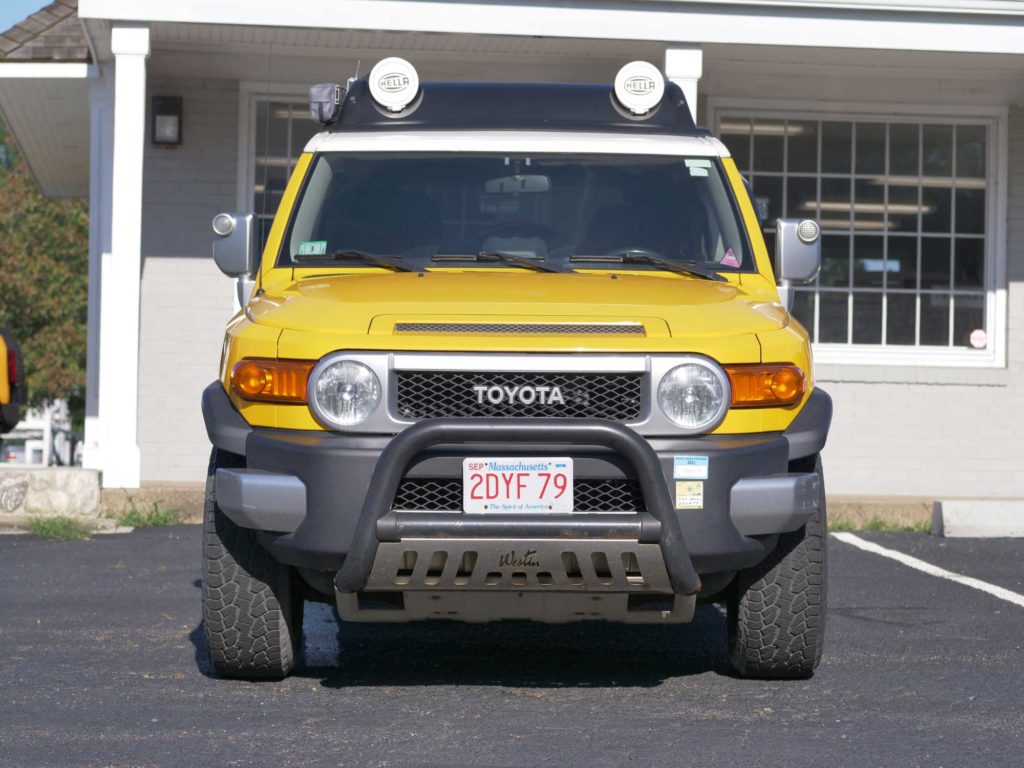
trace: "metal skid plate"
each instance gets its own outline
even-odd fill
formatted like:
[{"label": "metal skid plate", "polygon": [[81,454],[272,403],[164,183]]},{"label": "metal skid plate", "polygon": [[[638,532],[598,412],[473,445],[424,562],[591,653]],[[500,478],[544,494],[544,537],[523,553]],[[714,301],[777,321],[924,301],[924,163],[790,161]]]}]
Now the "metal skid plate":
[{"label": "metal skid plate", "polygon": [[401,594],[401,604],[384,607],[353,593],[337,593],[337,605],[340,617],[345,621],[360,622],[402,623],[420,620],[452,620],[473,623],[507,620],[528,620],[546,623],[561,623],[602,620],[630,624],[678,624],[692,621],[696,603],[696,596],[664,595],[664,600],[639,608],[632,607],[629,601],[630,595],[624,593],[550,592],[493,592],[474,591],[442,592],[414,591]]},{"label": "metal skid plate", "polygon": [[419,538],[379,544],[367,584],[360,594],[337,592],[338,610],[343,619],[355,621],[408,621],[431,618],[470,621],[525,619],[555,623],[601,619],[632,623],[677,623],[691,620],[696,598],[674,595],[659,545],[640,543],[635,540],[497,539]]},{"label": "metal skid plate", "polygon": [[633,540],[495,539],[422,538],[380,543],[365,590],[484,590],[620,592],[673,592],[658,544],[642,544]]}]

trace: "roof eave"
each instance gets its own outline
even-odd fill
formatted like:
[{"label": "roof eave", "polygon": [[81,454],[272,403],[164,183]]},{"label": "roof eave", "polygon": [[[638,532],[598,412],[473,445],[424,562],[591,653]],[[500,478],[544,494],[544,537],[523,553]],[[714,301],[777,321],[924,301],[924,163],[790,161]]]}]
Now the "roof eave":
[{"label": "roof eave", "polygon": [[40,191],[48,197],[87,197],[89,186],[89,88],[92,81],[99,76],[98,66],[84,63],[50,62],[0,62],[0,112]]}]

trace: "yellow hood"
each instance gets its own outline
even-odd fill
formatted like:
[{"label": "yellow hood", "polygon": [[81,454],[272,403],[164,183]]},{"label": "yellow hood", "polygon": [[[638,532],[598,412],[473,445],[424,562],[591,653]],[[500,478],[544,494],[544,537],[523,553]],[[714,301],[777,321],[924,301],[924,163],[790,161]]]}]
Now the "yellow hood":
[{"label": "yellow hood", "polygon": [[250,319],[258,324],[299,332],[332,335],[391,335],[396,322],[422,321],[441,322],[480,322],[488,319],[527,322],[610,322],[643,324],[646,338],[709,339],[776,330],[785,326],[786,314],[777,306],[765,302],[763,295],[748,294],[739,284],[693,279],[672,274],[602,273],[552,274],[490,269],[417,273],[387,273],[370,270],[306,277],[276,292],[271,291],[253,299],[248,312]]}]

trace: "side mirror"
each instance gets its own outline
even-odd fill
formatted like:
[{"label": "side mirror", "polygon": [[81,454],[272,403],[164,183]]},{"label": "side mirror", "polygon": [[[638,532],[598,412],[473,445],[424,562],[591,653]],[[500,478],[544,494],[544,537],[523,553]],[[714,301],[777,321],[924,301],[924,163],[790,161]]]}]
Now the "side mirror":
[{"label": "side mirror", "polygon": [[763,196],[753,197],[753,203],[760,227],[764,229],[769,220],[770,204],[770,198]]},{"label": "side mirror", "polygon": [[215,216],[212,223],[214,233],[213,246],[213,257],[218,267],[225,275],[236,278],[255,272],[258,266],[253,232],[254,228],[254,214],[220,213]]},{"label": "side mirror", "polygon": [[777,275],[780,281],[780,296],[787,309],[791,309],[793,297],[791,289],[792,285],[809,283],[817,277],[821,263],[821,250],[820,227],[817,222],[807,219],[778,219],[776,229],[776,261]]},{"label": "side mirror", "polygon": [[742,177],[744,185],[756,214],[760,228],[763,230],[768,221],[770,206],[770,198],[763,196],[755,196],[752,185],[746,177]]}]

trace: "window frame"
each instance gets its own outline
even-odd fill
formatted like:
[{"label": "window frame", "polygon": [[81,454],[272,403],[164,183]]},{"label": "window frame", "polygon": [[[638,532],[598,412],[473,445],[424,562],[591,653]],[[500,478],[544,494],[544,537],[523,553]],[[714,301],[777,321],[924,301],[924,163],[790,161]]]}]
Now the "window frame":
[{"label": "window frame", "polygon": [[[294,224],[317,166],[324,158],[334,155],[354,155],[363,158],[369,157],[406,156],[412,155],[426,158],[458,154],[464,157],[504,154],[498,151],[470,151],[460,152],[434,148],[420,151],[402,152],[385,149],[369,149],[357,152],[348,152],[336,150],[318,150],[314,152],[307,174],[297,194],[278,252],[274,256],[276,268],[292,269],[310,266],[294,263],[294,257],[289,253]],[[717,172],[723,194],[729,207],[729,212],[737,226],[737,236],[741,242],[745,267],[711,270],[723,275],[752,276],[760,274],[755,248],[747,230],[743,225],[739,201],[734,193],[726,170],[720,158],[716,156],[704,158],[710,161]],[[605,157],[630,157],[627,153],[572,153],[578,157],[597,159]],[[563,149],[527,153],[534,157],[569,156]],[[691,156],[656,155],[664,159],[678,162],[699,159]],[[646,265],[650,271],[658,271],[657,265]],[[521,151],[508,154],[523,154]],[[481,264],[479,268],[484,269],[485,265]],[[703,265],[709,267],[710,261]],[[638,152],[637,157],[644,156]]]},{"label": "window frame", "polygon": [[239,85],[239,108],[237,157],[236,208],[238,212],[249,212],[259,215],[255,209],[256,156],[259,138],[256,134],[257,112],[260,103],[279,102],[294,102],[294,106],[308,108],[308,98],[307,89],[302,85],[248,81],[241,81]]},{"label": "window frame", "polygon": [[[985,299],[985,326],[988,337],[987,348],[976,350],[960,347],[923,347],[845,343],[814,343],[813,348],[816,363],[828,365],[907,366],[974,368],[1005,368],[1007,340],[1007,255],[1008,109],[999,107],[952,106],[844,102],[836,106],[822,102],[708,97],[707,122],[718,137],[722,120],[736,118],[903,123],[937,123],[984,126],[987,130],[986,226],[985,241],[985,281],[980,291]],[[850,292],[856,294],[858,289],[851,287]],[[919,291],[915,295],[927,295]]]}]

